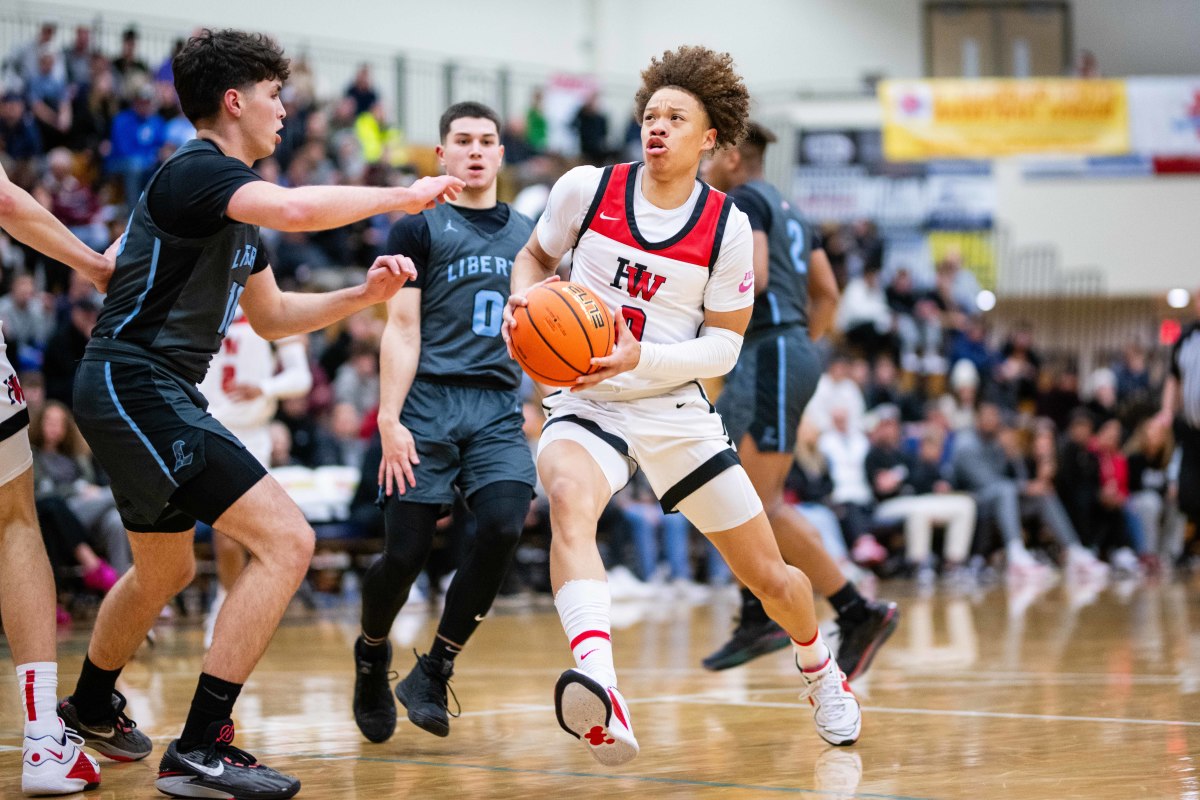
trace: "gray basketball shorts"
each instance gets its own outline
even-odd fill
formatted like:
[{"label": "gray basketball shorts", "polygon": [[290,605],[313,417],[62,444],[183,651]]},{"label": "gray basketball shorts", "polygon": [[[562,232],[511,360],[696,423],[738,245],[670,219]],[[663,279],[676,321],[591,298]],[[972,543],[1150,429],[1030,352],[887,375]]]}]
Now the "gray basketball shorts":
[{"label": "gray basketball shorts", "polygon": [[529,445],[523,431],[522,404],[518,390],[489,389],[436,383],[417,379],[413,382],[399,420],[412,433],[420,462],[413,469],[416,487],[409,487],[401,499],[408,502],[434,504],[453,503],[455,486],[468,498],[484,486],[503,481],[521,482],[531,487],[536,486],[536,473]]},{"label": "gray basketball shorts", "polygon": [[739,443],[748,432],[761,452],[791,452],[795,446],[797,430],[804,410],[814,393],[822,370],[820,359],[806,329],[794,326],[747,338],[738,363],[728,377],[716,405],[735,444]]}]

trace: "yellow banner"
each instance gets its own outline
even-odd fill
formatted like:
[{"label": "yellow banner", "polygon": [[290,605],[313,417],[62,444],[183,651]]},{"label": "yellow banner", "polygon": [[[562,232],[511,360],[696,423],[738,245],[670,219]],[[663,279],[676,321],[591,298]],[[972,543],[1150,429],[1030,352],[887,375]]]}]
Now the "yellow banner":
[{"label": "yellow banner", "polygon": [[1056,153],[1114,155],[1129,152],[1130,142],[1125,83],[1117,80],[1063,79],[941,79],[882,81],[878,90],[884,118],[883,136],[884,154],[888,160],[899,161],[944,158],[983,158],[1032,153]]}]

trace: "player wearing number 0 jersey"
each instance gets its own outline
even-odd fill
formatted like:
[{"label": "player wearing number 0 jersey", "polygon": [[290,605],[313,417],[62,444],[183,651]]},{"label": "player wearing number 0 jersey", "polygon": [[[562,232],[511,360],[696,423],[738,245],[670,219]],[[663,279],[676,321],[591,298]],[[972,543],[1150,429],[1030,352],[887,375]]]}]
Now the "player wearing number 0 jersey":
[{"label": "player wearing number 0 jersey", "polygon": [[[817,592],[828,598],[838,613],[839,642],[838,661],[851,679],[865,671],[878,649],[897,626],[899,611],[895,604],[867,601],[824,549],[817,531],[783,497],[784,482],[793,462],[796,433],[804,409],[814,393],[822,368],[814,342],[830,329],[838,300],[836,282],[820,241],[810,233],[808,224],[762,175],[765,149],[776,137],[768,130],[752,121],[745,141],[714,156],[705,166],[706,179],[729,194],[746,213],[754,236],[755,306],[739,362],[726,381],[718,406],[767,513],[785,559],[808,574]],[[765,614],[755,595],[743,587],[741,612],[732,639],[702,662],[708,669],[725,669],[788,645],[787,634]]]},{"label": "player wearing number 0 jersey", "polygon": [[809,579],[782,560],[766,515],[715,410],[696,379],[723,375],[735,365],[754,302],[753,242],[747,218],[722,194],[695,179],[701,158],[717,147],[735,146],[745,132],[749,96],[729,57],[701,47],[682,47],[650,62],[635,102],[641,115],[644,163],[572,170],[552,188],[547,209],[514,267],[513,294],[505,319],[506,330],[516,325],[511,311],[538,280],[548,280],[564,252],[573,247],[572,278],[606,302],[616,314],[617,343],[611,356],[592,360],[597,371],[578,379],[572,390],[547,397],[548,419],[539,443],[538,470],[549,495],[552,526],[551,577],[557,606],[577,667],[561,674],[554,693],[558,722],[604,765],[619,765],[635,757],[639,749],[613,665],[608,584],[595,542],[597,518],[612,496],[641,468],[667,512],[680,511],[715,544],[733,571],[793,638],[804,696],[813,703],[818,734],[831,744],[853,744],[861,728],[860,708],[818,632]]},{"label": "player wearing number 0 jersey", "polygon": [[356,722],[367,740],[381,743],[395,732],[396,710],[389,686],[391,654],[388,634],[430,552],[437,524],[460,491],[476,519],[476,533],[470,549],[451,582],[435,639],[395,690],[413,724],[440,737],[449,735],[448,686],[455,659],[489,610],[515,552],[537,478],[523,430],[519,367],[509,358],[500,334],[513,260],[531,233],[532,222],[497,199],[496,178],[503,156],[498,115],[479,103],[458,103],[442,114],[439,158],[445,171],[467,183],[458,202],[399,220],[390,234],[389,247],[412,257],[419,276],[390,301],[381,351],[381,397],[379,421],[383,452],[379,478],[385,521],[385,550],[363,578],[361,634],[355,646],[356,681],[353,705]]},{"label": "player wearing number 0 jersey", "polygon": [[[306,394],[312,386],[312,376],[303,337],[288,337],[272,343],[255,333],[243,310],[238,306],[219,349],[211,361],[208,372],[198,388],[209,403],[209,413],[235,436],[264,468],[270,467],[270,423],[275,414],[279,400]],[[218,586],[205,621],[204,647],[210,646],[216,619],[227,593],[243,570],[248,556],[246,549],[218,531],[214,531],[213,540]]]}]

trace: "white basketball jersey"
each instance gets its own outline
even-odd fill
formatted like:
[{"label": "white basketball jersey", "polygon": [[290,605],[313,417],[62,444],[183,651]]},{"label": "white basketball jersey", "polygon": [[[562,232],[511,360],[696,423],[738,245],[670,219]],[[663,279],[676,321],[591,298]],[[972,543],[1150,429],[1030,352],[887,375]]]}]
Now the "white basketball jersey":
[{"label": "white basketball jersey", "polygon": [[[539,243],[551,256],[560,257],[573,244],[571,280],[590,290],[615,313],[621,310],[632,333],[641,341],[670,344],[696,339],[703,324],[705,310],[734,311],[754,305],[752,233],[745,215],[725,195],[698,181],[689,202],[668,212],[654,207],[641,196],[640,164],[622,164],[604,169],[583,167],[573,170],[555,185],[548,208],[538,224]],[[576,395],[593,399],[631,399],[662,394],[682,384],[677,380],[624,373]],[[650,241],[645,234],[664,236],[660,241]]]}]

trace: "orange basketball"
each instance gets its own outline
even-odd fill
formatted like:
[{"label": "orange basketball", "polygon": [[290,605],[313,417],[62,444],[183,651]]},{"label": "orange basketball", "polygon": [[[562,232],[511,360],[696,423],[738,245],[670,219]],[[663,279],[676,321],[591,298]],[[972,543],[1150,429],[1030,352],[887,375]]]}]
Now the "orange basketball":
[{"label": "orange basketball", "polygon": [[588,290],[572,282],[556,282],[536,287],[527,294],[528,305],[516,309],[514,314],[517,324],[512,330],[512,344],[518,363],[534,381],[554,386],[571,386],[577,378],[592,371],[591,358],[608,356],[614,347],[615,335],[613,320],[608,308]]}]

